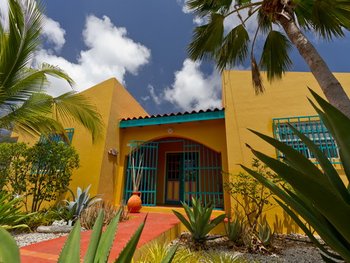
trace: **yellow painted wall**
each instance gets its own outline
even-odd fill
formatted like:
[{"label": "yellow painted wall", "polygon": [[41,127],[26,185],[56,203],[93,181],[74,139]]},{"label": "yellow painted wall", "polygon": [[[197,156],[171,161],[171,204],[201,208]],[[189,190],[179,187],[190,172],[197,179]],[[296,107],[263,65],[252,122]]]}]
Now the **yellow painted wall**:
[{"label": "yellow painted wall", "polygon": [[92,143],[90,134],[85,130],[80,127],[76,128],[72,143],[79,153],[81,161],[81,165],[79,169],[74,172],[70,186],[73,190],[78,186],[86,186],[92,183],[91,192],[92,195],[99,194],[106,200],[113,201],[115,193],[114,184],[117,173],[118,157],[112,156],[108,154],[109,149],[113,148],[119,152],[119,129],[118,124],[120,119],[135,116],[144,116],[149,115],[145,111],[120,83],[116,79],[112,78],[101,83],[81,93],[89,98],[97,107],[103,118],[105,124],[105,128],[103,138],[94,144]]},{"label": "yellow painted wall", "polygon": [[[120,158],[124,161],[129,152],[128,143],[133,140],[147,141],[151,141],[171,136],[172,137],[190,139],[202,144],[216,151],[221,153],[222,159],[222,166],[224,170],[228,170],[227,161],[225,128],[224,119],[218,120],[203,121],[166,125],[159,125],[127,128],[121,129],[121,144]],[[118,177],[116,181],[116,188],[118,191],[116,197],[116,205],[121,201],[123,197],[124,175],[125,163],[120,162],[118,170]],[[229,208],[229,197],[225,194],[225,210]],[[170,127],[174,133],[171,134],[167,134]]]},{"label": "yellow painted wall", "polygon": [[[92,144],[91,134],[81,126],[76,123],[64,123],[65,128],[74,128],[74,133],[72,143],[73,147],[77,150],[80,158],[80,167],[73,172],[72,179],[69,188],[75,192],[76,188],[79,186],[84,188],[91,184],[90,195],[101,194],[104,199],[113,201],[115,193],[115,179],[117,175],[118,156],[115,157],[108,154],[108,149],[115,148],[119,153],[119,128],[118,123],[123,118],[149,115],[145,111],[121,84],[116,79],[111,78],[82,92],[98,110],[102,117],[105,126],[101,138]],[[31,138],[20,135],[18,140],[33,143],[39,138]]]},{"label": "yellow painted wall", "polygon": [[[277,81],[271,84],[268,83],[265,78],[264,84],[266,89],[265,93],[261,95],[255,95],[252,85],[250,71],[224,71],[222,76],[223,96],[223,103],[225,108],[228,160],[229,173],[233,174],[238,173],[241,169],[235,164],[239,163],[250,166],[253,155],[245,145],[246,142],[254,148],[276,158],[276,150],[247,130],[247,128],[253,129],[273,137],[272,124],[272,118],[313,115],[317,115],[306,99],[312,95],[308,92],[307,86],[311,88],[323,97],[323,94],[316,81],[311,73],[293,72],[288,72],[281,81]],[[281,210],[277,209],[273,209],[267,214],[271,222],[276,223],[276,215],[280,216],[281,223],[284,227],[284,230],[292,231],[296,229],[290,223],[288,218],[283,216]],[[337,73],[336,76],[350,95],[350,73]]]}]

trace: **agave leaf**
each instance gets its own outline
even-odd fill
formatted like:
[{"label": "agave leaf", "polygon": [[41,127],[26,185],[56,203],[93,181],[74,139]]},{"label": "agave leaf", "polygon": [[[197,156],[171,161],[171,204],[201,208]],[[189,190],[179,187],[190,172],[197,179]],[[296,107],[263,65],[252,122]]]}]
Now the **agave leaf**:
[{"label": "agave leaf", "polygon": [[319,147],[312,142],[309,138],[300,132],[295,128],[293,126],[289,124],[289,126],[293,131],[302,141],[308,147],[310,151],[314,154],[322,168],[330,183],[329,185],[331,185],[335,188],[335,192],[340,194],[339,195],[344,199],[344,201],[350,204],[350,195],[347,190],[344,184],[334,167],[325,156],[323,152],[319,149]]},{"label": "agave leaf", "polygon": [[[297,224],[310,239],[321,251],[334,258],[339,259],[343,259],[338,255],[334,254],[327,250],[314,236],[311,232],[306,226],[300,219],[291,209],[278,199],[274,198],[275,200],[285,211]],[[346,251],[346,247],[344,247],[345,252]],[[341,245],[342,247],[342,243],[337,245]]]},{"label": "agave leaf", "polygon": [[[324,123],[330,131],[331,130],[343,157],[342,160],[346,160],[350,160],[350,132],[349,134],[350,126],[350,122],[348,118],[341,112],[332,105],[328,103],[313,91],[309,89],[315,99],[320,106],[323,110],[326,116],[331,116],[331,118],[327,118]],[[350,174],[347,173],[348,180],[350,181]],[[347,164],[346,164],[347,170],[350,170]],[[345,164],[348,161],[344,161]]]},{"label": "agave leaf", "polygon": [[220,215],[212,220],[205,228],[205,231],[203,231],[207,234],[212,230],[225,219],[226,215],[224,214],[222,215]]},{"label": "agave leaf", "polygon": [[130,263],[132,260],[133,255],[135,251],[142,232],[148,215],[146,215],[143,222],[138,228],[125,247],[120,254],[118,258],[115,262],[120,263]]},{"label": "agave leaf", "polygon": [[0,228],[0,262],[3,262],[20,263],[20,256],[19,249],[15,241],[11,235],[5,230],[1,227]]},{"label": "agave leaf", "polygon": [[196,212],[193,210],[191,210],[191,209],[186,203],[182,202],[183,207],[190,223],[192,226],[194,223],[196,218],[194,213]]},{"label": "agave leaf", "polygon": [[104,216],[103,210],[101,210],[95,222],[91,236],[89,246],[85,256],[84,261],[86,263],[93,263],[94,261],[99,242],[100,242],[102,233],[103,222]]},{"label": "agave leaf", "polygon": [[80,233],[81,229],[80,225],[80,221],[78,220],[75,225],[73,229],[69,235],[59,256],[58,263],[76,262],[80,262]]},{"label": "agave leaf", "polygon": [[287,162],[296,169],[300,172],[304,173],[307,176],[314,177],[318,179],[325,187],[327,184],[327,180],[323,174],[311,161],[298,151],[281,142],[280,141],[253,130],[247,129],[283,153]]},{"label": "agave leaf", "polygon": [[[347,217],[350,213],[350,206],[333,191],[326,188],[316,180],[299,172],[291,167],[262,153],[252,149],[253,154],[273,170],[281,177],[285,179],[295,190],[301,193],[312,201],[315,206],[334,226],[339,232],[343,234],[345,239],[350,243],[350,228],[346,227],[348,223],[348,219]],[[334,203],[338,203],[335,207]]]},{"label": "agave leaf", "polygon": [[193,232],[193,229],[189,221],[180,213],[178,211],[172,210],[173,212],[177,217],[185,226],[190,232]]},{"label": "agave leaf", "polygon": [[94,262],[107,262],[110,253],[111,247],[112,247],[119,221],[122,210],[119,210],[115,216],[107,227],[105,231],[102,235],[100,241],[98,245],[97,251]]},{"label": "agave leaf", "polygon": [[320,224],[316,216],[311,212],[315,210],[307,206],[302,206],[306,204],[304,203],[300,204],[297,199],[290,197],[287,193],[270,181],[258,173],[242,165],[240,166],[255,178],[261,183],[268,188],[281,199],[286,203],[292,207],[298,214],[302,215],[303,218],[308,221],[324,240],[331,246],[336,247],[340,246],[345,247],[339,240],[337,236],[338,232],[334,233],[323,224]]},{"label": "agave leaf", "polygon": [[177,250],[179,246],[179,244],[175,244],[177,245],[173,245],[169,250],[162,260],[161,263],[171,263],[173,260],[175,256]]}]

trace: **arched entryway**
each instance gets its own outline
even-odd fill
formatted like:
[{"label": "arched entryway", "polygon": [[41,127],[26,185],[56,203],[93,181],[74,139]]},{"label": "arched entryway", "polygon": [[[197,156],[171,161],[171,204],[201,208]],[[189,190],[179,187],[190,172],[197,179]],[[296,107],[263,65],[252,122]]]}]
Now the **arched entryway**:
[{"label": "arched entryway", "polygon": [[179,205],[184,202],[190,205],[190,201],[192,197],[198,197],[205,203],[212,202],[215,208],[220,209],[224,208],[221,154],[197,142],[191,140],[173,137],[161,138],[163,139],[147,142],[133,141],[129,143],[130,151],[127,162],[124,197],[127,201],[132,192],[132,160],[134,160],[135,169],[141,169],[143,176],[141,181],[140,190],[142,197],[143,205],[147,206],[164,205],[170,205],[174,206]]}]

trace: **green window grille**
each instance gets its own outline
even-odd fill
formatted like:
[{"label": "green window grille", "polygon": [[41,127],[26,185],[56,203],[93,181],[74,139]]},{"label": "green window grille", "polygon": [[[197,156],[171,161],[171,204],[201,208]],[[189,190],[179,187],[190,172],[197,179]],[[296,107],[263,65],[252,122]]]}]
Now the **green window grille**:
[{"label": "green window grille", "polygon": [[[126,167],[124,191],[124,199],[128,200],[132,193],[132,158],[136,164],[136,169],[140,168],[143,174],[140,186],[141,197],[143,205],[148,206],[155,206],[157,202],[157,193],[165,193],[160,205],[180,205],[181,201],[191,205],[191,198],[194,197],[200,198],[206,204],[210,202],[213,203],[216,209],[223,209],[224,205],[221,154],[203,145],[190,140],[169,137],[160,140],[148,142],[134,141],[129,143],[131,150],[126,162]],[[160,164],[158,157],[160,148],[173,149],[176,144],[178,148],[172,152],[166,152],[165,158],[162,158],[164,164]],[[164,177],[165,185],[157,185],[158,176]],[[137,167],[140,162],[140,158],[143,159],[141,167]],[[174,191],[178,191],[175,195]]]},{"label": "green window grille", "polygon": [[134,141],[129,144],[131,151],[127,159],[126,181],[125,184],[124,196],[125,200],[129,199],[133,191],[132,172],[133,174],[133,161],[135,166],[135,171],[139,171],[143,174],[141,179],[139,191],[141,194],[142,204],[146,206],[156,206],[156,190],[157,184],[158,150],[158,143],[149,142],[145,143],[138,141]]},{"label": "green window grille", "polygon": [[[52,134],[48,136],[49,140],[52,141],[57,142],[64,141],[61,135],[57,134]],[[73,137],[74,133],[74,128],[66,128],[65,131],[67,136],[69,140],[70,145],[72,142]],[[40,139],[41,142],[43,142],[47,139],[43,136],[41,136]]]},{"label": "green window grille", "polygon": [[[333,163],[339,163],[339,153],[338,148],[334,139],[320,119],[318,115],[315,116],[302,116],[298,117],[276,118],[273,119],[273,127],[274,137],[280,141],[292,147],[300,152],[305,156],[310,159],[316,158],[315,157],[312,152],[310,152],[307,146],[296,136],[288,125],[288,123],[292,125],[301,132],[312,140],[322,151],[330,160]],[[283,154],[278,151],[277,154],[278,158],[283,158]]]}]

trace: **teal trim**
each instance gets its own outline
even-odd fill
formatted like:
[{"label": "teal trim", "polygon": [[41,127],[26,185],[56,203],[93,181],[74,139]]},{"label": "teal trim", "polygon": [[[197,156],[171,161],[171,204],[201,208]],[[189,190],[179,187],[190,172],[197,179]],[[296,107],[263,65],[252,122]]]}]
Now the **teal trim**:
[{"label": "teal trim", "polygon": [[[69,141],[69,145],[70,143],[71,145],[73,137],[74,133],[74,128],[65,128],[65,131]],[[55,142],[59,142],[63,141],[62,136],[58,134],[52,134],[48,136],[50,140],[51,141]],[[43,136],[40,137],[40,142],[45,142],[46,140],[47,139]]]},{"label": "teal trim", "polygon": [[195,113],[191,113],[179,115],[154,117],[126,120],[122,120],[120,123],[120,128],[137,127],[167,124],[182,123],[198,121],[205,121],[210,120],[225,119],[225,114],[224,110],[218,110],[216,111],[201,112]]},{"label": "teal trim", "polygon": [[[287,124],[288,123],[292,124],[296,128],[301,132],[312,140],[322,151],[329,159],[331,163],[336,164],[340,164],[339,157],[339,152],[338,148],[334,139],[325,126],[318,115],[314,115],[312,116],[301,116],[291,117],[277,118],[273,118],[273,134],[275,138],[299,151],[301,153],[308,158],[312,160],[316,160],[305,144],[296,136]],[[277,150],[277,155],[278,159],[283,158],[283,154]]]}]

